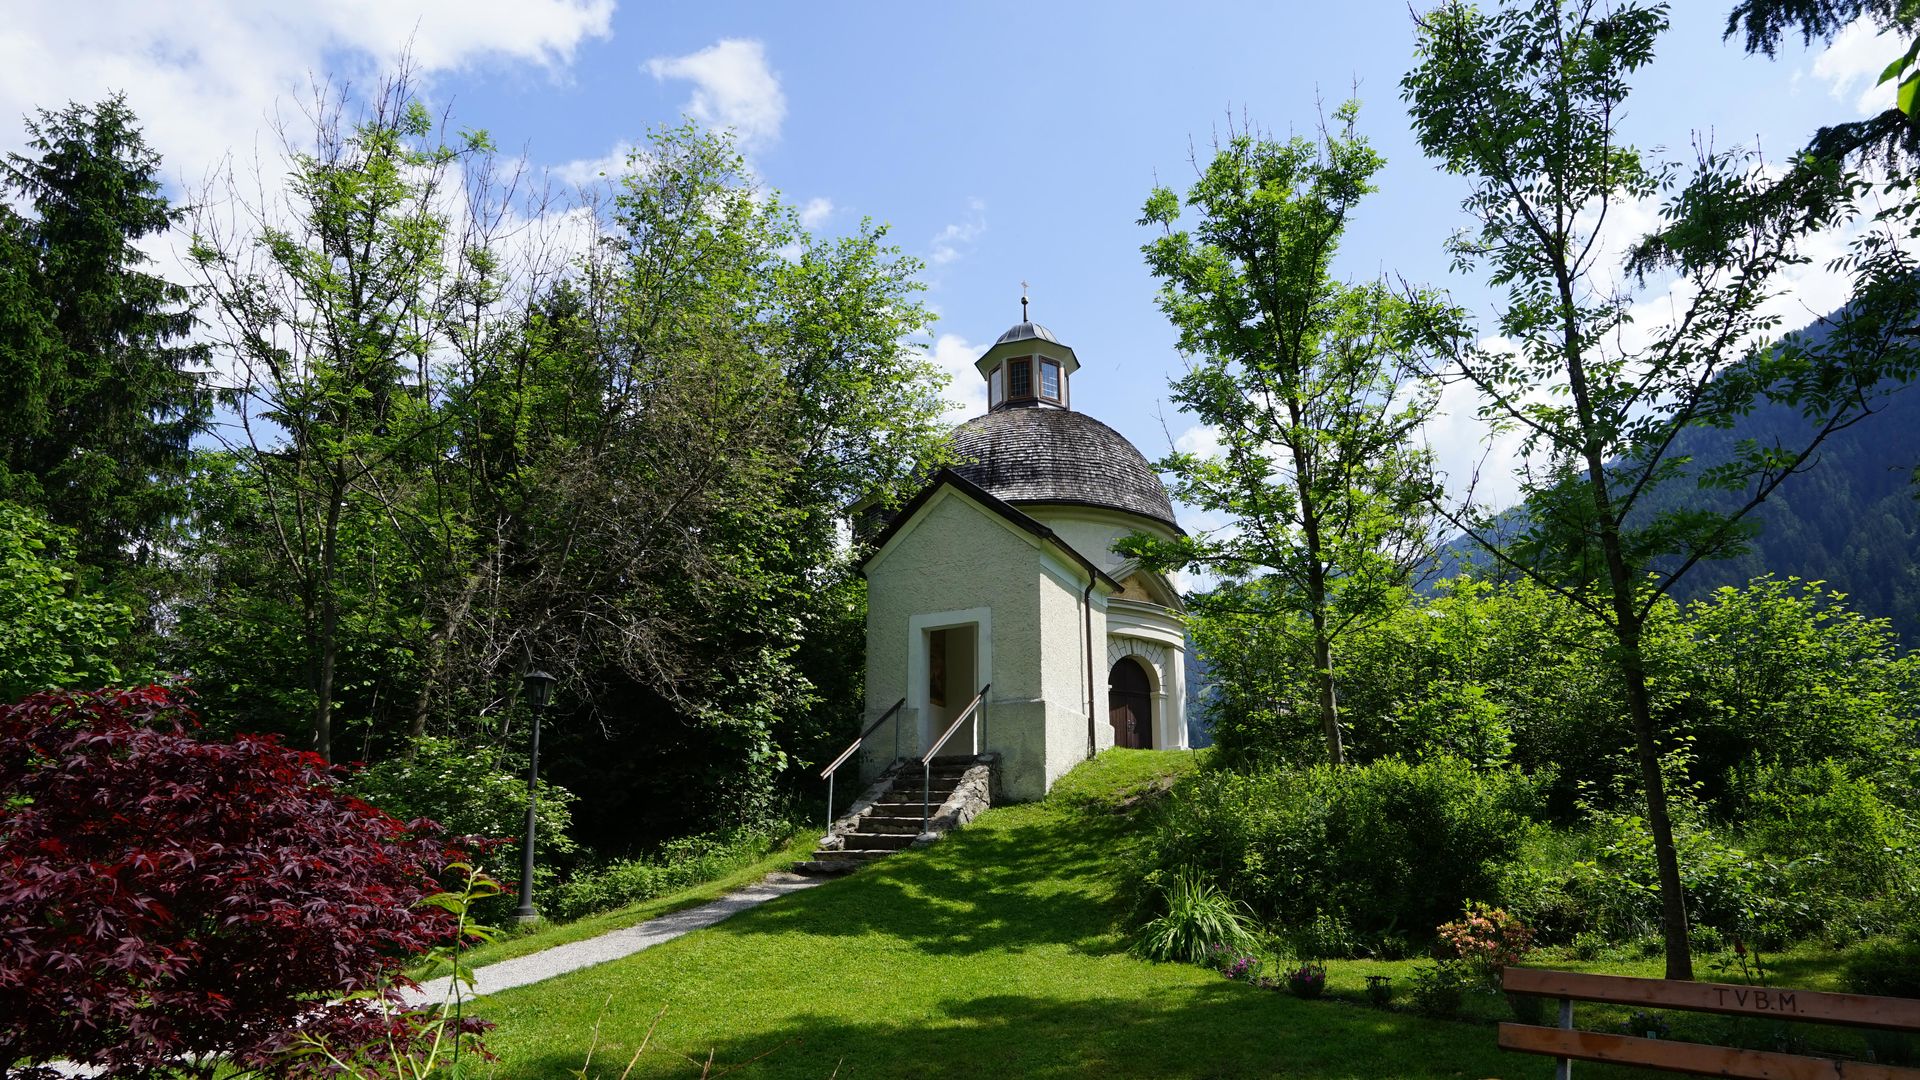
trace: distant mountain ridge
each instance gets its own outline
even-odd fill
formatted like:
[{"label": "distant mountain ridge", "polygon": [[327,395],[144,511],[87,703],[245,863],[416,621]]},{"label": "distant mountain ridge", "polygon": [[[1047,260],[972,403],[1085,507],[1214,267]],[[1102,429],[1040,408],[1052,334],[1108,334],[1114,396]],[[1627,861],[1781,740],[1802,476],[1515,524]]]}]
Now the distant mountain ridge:
[{"label": "distant mountain ridge", "polygon": [[[1761,528],[1746,554],[1693,566],[1673,592],[1681,602],[1769,573],[1824,581],[1828,589],[1846,593],[1851,610],[1890,620],[1906,648],[1920,648],[1920,485],[1915,485],[1915,468],[1920,465],[1920,387],[1910,385],[1892,394],[1879,411],[1825,440],[1809,470],[1790,477],[1751,515]],[[1762,406],[1728,429],[1696,428],[1683,432],[1673,451],[1705,464],[1728,460],[1737,442],[1750,438],[1792,447],[1803,441],[1810,426],[1796,411],[1784,406]],[[1680,477],[1651,494],[1649,513],[1687,501],[1709,508],[1731,510],[1739,505],[1731,493],[1699,490],[1691,480]],[[1442,557],[1442,575],[1449,576],[1486,559],[1462,536],[1447,545]]]}]

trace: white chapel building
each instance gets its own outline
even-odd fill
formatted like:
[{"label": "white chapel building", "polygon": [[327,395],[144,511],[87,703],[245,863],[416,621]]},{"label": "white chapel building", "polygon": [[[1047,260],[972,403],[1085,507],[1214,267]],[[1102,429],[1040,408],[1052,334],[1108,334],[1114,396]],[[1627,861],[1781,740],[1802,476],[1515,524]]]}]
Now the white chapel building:
[{"label": "white chapel building", "polygon": [[1039,324],[1024,320],[1004,333],[975,364],[988,389],[989,410],[954,429],[955,465],[938,473],[877,532],[867,528],[867,722],[874,723],[898,703],[898,716],[869,740],[862,770],[871,777],[898,756],[917,759],[985,687],[981,709],[939,749],[939,756],[998,754],[994,783],[999,799],[1036,799],[1075,764],[1108,747],[1187,748],[1184,673],[1185,636],[1180,598],[1164,577],[1114,553],[1114,542],[1136,531],[1170,539],[1181,533],[1165,488],[1142,454],[1115,430],[1072,407],[1072,383],[1081,365],[1074,351]]}]

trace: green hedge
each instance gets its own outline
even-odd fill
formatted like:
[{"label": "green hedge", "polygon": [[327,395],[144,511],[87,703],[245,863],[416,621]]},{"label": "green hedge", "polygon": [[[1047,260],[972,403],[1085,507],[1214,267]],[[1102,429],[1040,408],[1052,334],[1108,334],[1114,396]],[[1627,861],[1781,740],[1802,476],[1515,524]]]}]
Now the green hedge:
[{"label": "green hedge", "polygon": [[581,871],[559,886],[546,906],[548,916],[563,921],[629,905],[718,878],[756,862],[784,845],[799,828],[785,823],[738,829],[722,834],[684,838],[667,843],[647,858],[616,861],[595,869]]},{"label": "green hedge", "polygon": [[1438,924],[1457,917],[1468,900],[1497,902],[1504,869],[1518,854],[1539,800],[1539,785],[1515,770],[1479,770],[1456,758],[1441,758],[1415,763],[1389,758],[1358,766],[1263,770],[1252,773],[1208,770],[1176,786],[1131,875],[1143,902],[1185,868],[1196,868],[1278,930],[1311,933],[1319,949],[1427,942]]}]

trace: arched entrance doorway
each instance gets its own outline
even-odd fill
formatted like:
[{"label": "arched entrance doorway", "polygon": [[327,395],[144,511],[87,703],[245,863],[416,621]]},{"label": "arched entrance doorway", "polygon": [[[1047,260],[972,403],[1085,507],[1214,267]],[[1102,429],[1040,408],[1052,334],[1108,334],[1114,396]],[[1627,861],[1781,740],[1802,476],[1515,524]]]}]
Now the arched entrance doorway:
[{"label": "arched entrance doorway", "polygon": [[1152,749],[1151,685],[1148,675],[1139,662],[1129,657],[1122,657],[1112,668],[1110,674],[1110,722],[1114,729],[1114,743],[1117,747]]}]

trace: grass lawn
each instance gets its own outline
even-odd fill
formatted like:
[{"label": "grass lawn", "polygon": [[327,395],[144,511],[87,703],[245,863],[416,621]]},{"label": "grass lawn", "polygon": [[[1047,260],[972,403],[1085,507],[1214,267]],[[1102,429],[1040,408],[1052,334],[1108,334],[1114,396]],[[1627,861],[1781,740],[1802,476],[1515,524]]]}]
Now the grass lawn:
[{"label": "grass lawn", "polygon": [[[919,1077],[1128,1076],[1477,1077],[1550,1075],[1550,1060],[1500,1053],[1489,1024],[1442,1022],[1339,1000],[1308,1002],[1230,982],[1195,966],[1143,963],[1124,954],[1114,859],[1133,839],[1133,823],[1113,806],[1192,766],[1191,754],[1116,750],[1076,772],[1046,803],[997,808],[930,849],[895,856],[840,881],[790,896],[632,957],[484,999],[473,1010],[499,1023],[488,1045],[501,1056],[494,1075],[514,1078],[577,1077],[593,1047],[587,1077],[619,1077],[658,1015],[651,1044],[632,1070],[635,1077],[696,1077],[711,1052],[715,1071],[747,1062],[740,1077]],[[1333,989],[1357,996],[1368,964],[1337,964]],[[1585,1077],[1642,1075],[1583,1065]]]}]

